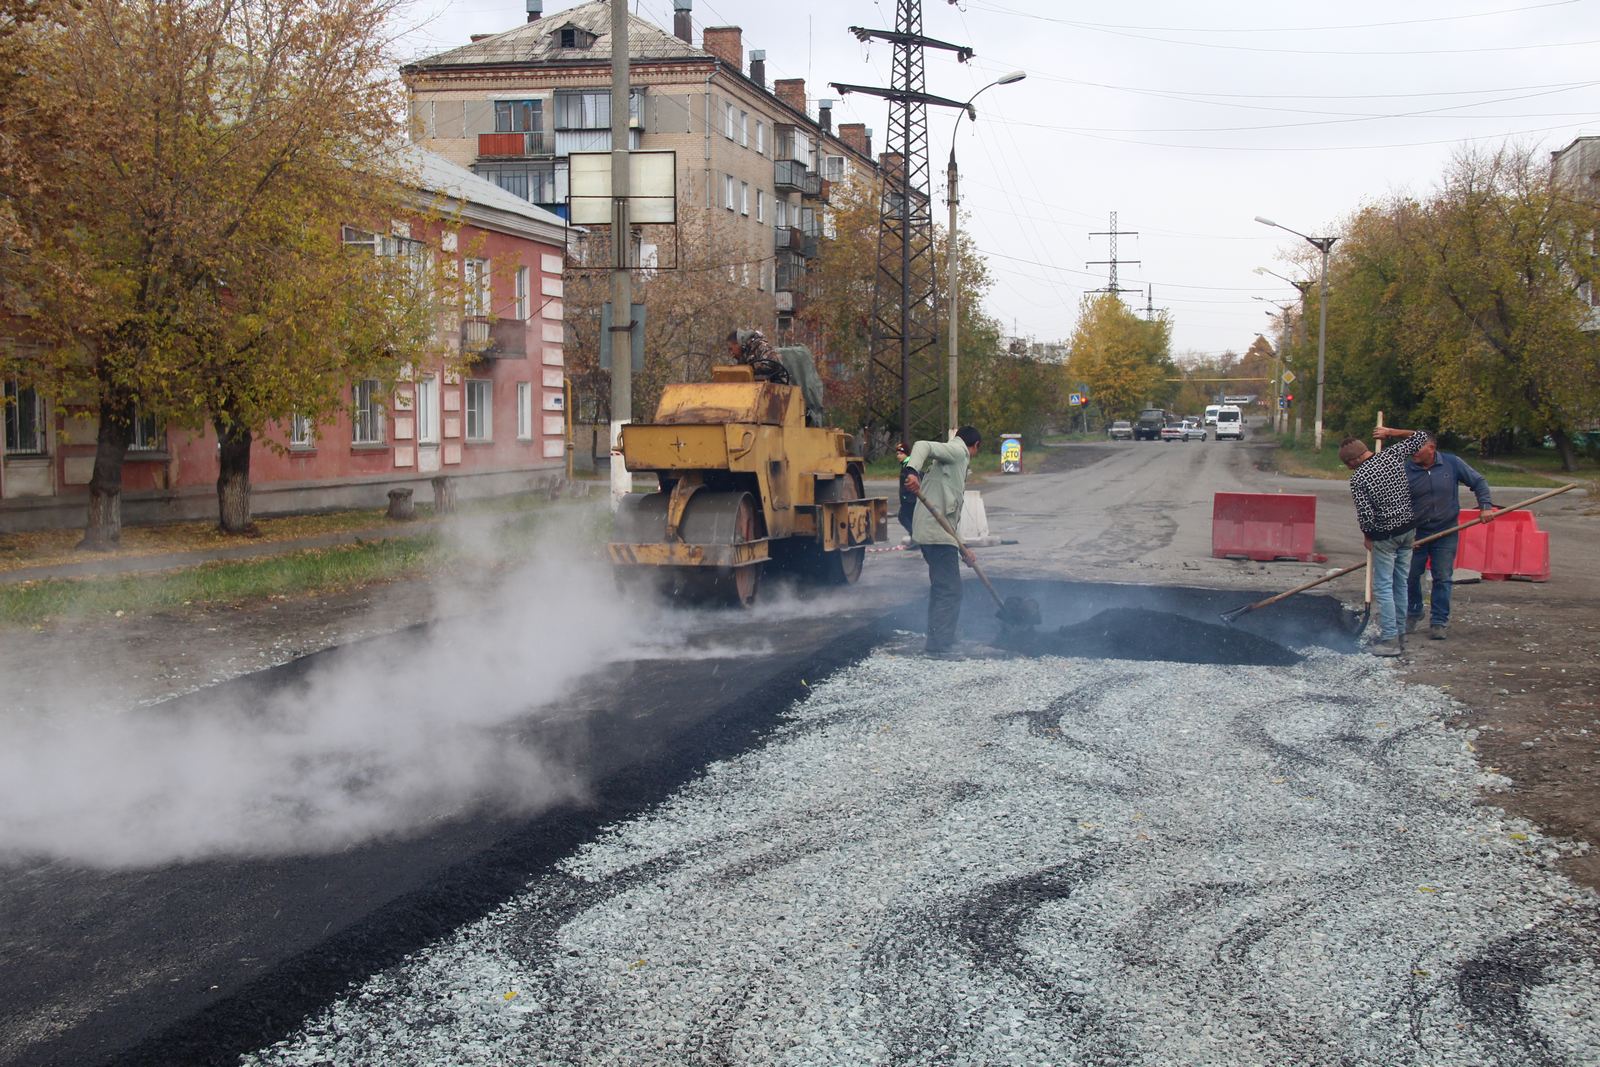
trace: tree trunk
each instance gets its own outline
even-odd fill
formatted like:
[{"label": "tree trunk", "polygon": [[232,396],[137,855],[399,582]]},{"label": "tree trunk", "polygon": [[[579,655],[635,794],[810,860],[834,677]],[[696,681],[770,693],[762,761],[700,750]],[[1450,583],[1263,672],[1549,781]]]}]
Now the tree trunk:
[{"label": "tree trunk", "polygon": [[1571,435],[1563,429],[1553,428],[1550,433],[1561,460],[1563,472],[1575,472],[1577,468],[1577,461],[1576,452]]},{"label": "tree trunk", "polygon": [[122,476],[125,457],[133,436],[133,404],[129,398],[119,393],[113,393],[101,399],[94,465],[89,485],[89,498],[84,535],[77,548],[95,551],[108,551],[120,545]]},{"label": "tree trunk", "polygon": [[217,482],[219,513],[219,527],[222,532],[253,536],[258,532],[252,521],[251,506],[251,489],[249,477],[251,447],[253,436],[248,428],[217,418],[213,420],[219,443],[219,474]]}]

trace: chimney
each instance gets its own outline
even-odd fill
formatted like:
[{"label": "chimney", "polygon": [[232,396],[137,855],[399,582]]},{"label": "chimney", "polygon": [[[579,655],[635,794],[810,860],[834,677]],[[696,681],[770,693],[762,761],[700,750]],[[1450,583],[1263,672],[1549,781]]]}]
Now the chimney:
[{"label": "chimney", "polygon": [[827,98],[819,99],[818,110],[818,124],[825,133],[832,133],[832,117],[831,112],[834,101]]},{"label": "chimney", "polygon": [[904,157],[898,152],[884,152],[879,155],[879,166],[886,177],[899,181],[904,179]]},{"label": "chimney", "polygon": [[778,79],[773,82],[773,91],[778,99],[803,115],[806,114],[806,92],[804,79]]},{"label": "chimney", "polygon": [[526,0],[526,16],[529,23],[539,20],[542,16],[543,0]]},{"label": "chimney", "polygon": [[765,62],[766,58],[765,49],[760,50],[751,50],[750,55],[750,79],[760,87],[765,88]]},{"label": "chimney", "polygon": [[838,137],[851,149],[865,156],[871,155],[869,142],[865,126],[861,123],[843,123],[838,128]]},{"label": "chimney", "polygon": [[692,19],[692,0],[673,0],[674,14],[674,35],[686,44],[693,45]]},{"label": "chimney", "polygon": [[736,27],[708,27],[703,31],[702,48],[727,64],[735,71],[743,71],[742,28]]},{"label": "chimney", "polygon": [[869,157],[872,153],[872,147],[873,131],[869,128],[865,128],[863,133],[865,149],[865,152]]}]

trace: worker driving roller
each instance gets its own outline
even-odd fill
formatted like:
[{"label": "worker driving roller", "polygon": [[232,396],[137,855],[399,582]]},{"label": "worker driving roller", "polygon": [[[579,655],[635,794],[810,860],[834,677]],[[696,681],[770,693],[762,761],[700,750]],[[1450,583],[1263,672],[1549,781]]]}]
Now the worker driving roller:
[{"label": "worker driving roller", "polygon": [[778,353],[759,330],[734,330],[726,337],[729,355],[736,362],[750,366],[757,380],[771,381],[777,384],[791,384],[791,378]]},{"label": "worker driving roller", "polygon": [[729,357],[737,363],[749,366],[756,380],[799,387],[803,397],[806,425],[816,427],[824,425],[824,385],[815,368],[815,358],[808,347],[801,345],[790,345],[774,348],[760,330],[733,330],[726,336]]}]

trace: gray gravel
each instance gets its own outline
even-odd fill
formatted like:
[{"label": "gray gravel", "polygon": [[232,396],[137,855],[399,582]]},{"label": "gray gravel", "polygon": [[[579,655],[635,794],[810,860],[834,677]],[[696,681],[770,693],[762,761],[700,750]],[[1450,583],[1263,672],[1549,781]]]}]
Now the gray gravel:
[{"label": "gray gravel", "polygon": [[248,1065],[479,1064],[1588,1064],[1600,1063],[1600,906],[1554,870],[1562,845],[1474,800],[1503,782],[1477,764],[1470,733],[1448,725],[1457,708],[1434,690],[1402,686],[1382,663],[1318,652],[1288,669],[1069,659],[932,661],[883,651],[818,685],[764,748],[709,770],[650,815],[614,827],[483,921],[377,975],[284,1042],[243,1059]]}]

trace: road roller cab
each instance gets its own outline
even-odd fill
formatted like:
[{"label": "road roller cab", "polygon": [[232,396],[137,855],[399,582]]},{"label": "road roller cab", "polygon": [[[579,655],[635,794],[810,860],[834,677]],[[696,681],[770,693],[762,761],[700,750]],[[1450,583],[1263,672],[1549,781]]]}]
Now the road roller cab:
[{"label": "road roller cab", "polygon": [[844,584],[857,580],[867,545],[887,538],[887,501],[864,496],[861,457],[851,454],[849,435],[841,430],[807,426],[801,388],[757,379],[747,365],[715,367],[711,382],[666,385],[652,422],[627,425],[622,434],[622,458],[629,472],[656,474],[659,490],[624,501],[607,551],[621,581],[659,587],[675,596],[748,605],[753,602],[763,569],[779,566],[815,583]]}]

